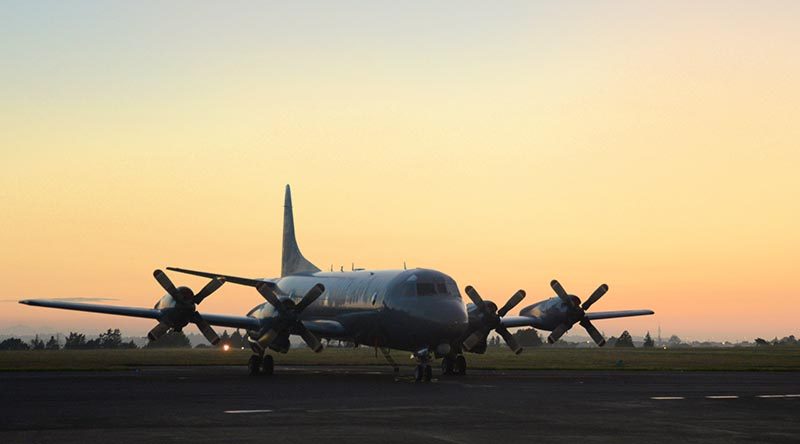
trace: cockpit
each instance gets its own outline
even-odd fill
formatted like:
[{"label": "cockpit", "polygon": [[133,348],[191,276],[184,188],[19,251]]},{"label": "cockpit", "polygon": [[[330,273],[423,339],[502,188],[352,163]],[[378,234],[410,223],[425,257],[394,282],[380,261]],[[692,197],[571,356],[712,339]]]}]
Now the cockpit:
[{"label": "cockpit", "polygon": [[427,270],[416,270],[400,284],[400,293],[405,296],[410,297],[419,297],[448,296],[460,297],[456,283],[453,279],[441,273]]}]

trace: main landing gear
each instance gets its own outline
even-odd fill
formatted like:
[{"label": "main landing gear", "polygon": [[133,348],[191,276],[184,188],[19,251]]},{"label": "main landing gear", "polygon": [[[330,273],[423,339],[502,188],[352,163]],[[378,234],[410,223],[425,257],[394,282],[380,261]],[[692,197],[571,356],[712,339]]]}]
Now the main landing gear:
[{"label": "main landing gear", "polygon": [[460,355],[454,356],[446,355],[442,360],[441,365],[442,375],[466,375],[466,360],[464,356]]},{"label": "main landing gear", "polygon": [[265,355],[263,356],[254,354],[250,358],[248,362],[248,371],[251,376],[266,375],[272,375],[274,372],[274,358],[270,355]]}]

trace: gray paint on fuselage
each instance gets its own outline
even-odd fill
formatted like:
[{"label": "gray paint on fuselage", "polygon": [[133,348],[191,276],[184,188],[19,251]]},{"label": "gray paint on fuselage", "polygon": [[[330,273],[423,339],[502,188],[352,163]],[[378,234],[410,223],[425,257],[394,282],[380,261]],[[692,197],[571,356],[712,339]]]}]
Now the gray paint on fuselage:
[{"label": "gray paint on fuselage", "polygon": [[[303,312],[301,319],[323,319],[336,320],[342,324],[346,332],[343,339],[350,339],[367,345],[414,351],[427,347],[434,347],[445,343],[457,348],[462,337],[468,326],[466,309],[455,281],[444,273],[426,269],[339,272],[321,272],[306,274],[299,274],[268,280],[276,284],[276,291],[280,299],[288,298],[297,303],[315,284],[325,285],[325,292]],[[251,311],[248,315],[267,320],[274,315],[276,309],[266,302]],[[436,294],[416,295],[416,283],[444,284]]]}]

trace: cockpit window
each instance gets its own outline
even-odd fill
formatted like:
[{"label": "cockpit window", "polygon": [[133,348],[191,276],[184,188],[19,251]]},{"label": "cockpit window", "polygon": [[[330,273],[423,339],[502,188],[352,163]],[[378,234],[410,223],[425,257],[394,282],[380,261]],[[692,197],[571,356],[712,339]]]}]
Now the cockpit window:
[{"label": "cockpit window", "polygon": [[436,286],[432,283],[426,283],[418,282],[416,285],[417,292],[417,296],[430,296],[436,294]]},{"label": "cockpit window", "polygon": [[441,282],[437,283],[436,282],[436,287],[437,293],[442,294],[447,294],[448,292],[445,283]]}]

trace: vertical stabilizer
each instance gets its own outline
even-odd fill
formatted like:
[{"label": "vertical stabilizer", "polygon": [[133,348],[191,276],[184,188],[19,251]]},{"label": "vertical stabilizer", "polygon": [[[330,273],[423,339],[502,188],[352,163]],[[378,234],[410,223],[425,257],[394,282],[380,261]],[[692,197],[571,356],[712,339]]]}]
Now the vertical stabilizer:
[{"label": "vertical stabilizer", "polygon": [[290,185],[286,185],[284,211],[283,239],[282,248],[282,264],[281,277],[294,274],[319,272],[320,269],[304,258],[297,244],[295,233]]}]

